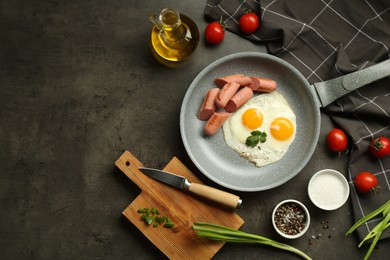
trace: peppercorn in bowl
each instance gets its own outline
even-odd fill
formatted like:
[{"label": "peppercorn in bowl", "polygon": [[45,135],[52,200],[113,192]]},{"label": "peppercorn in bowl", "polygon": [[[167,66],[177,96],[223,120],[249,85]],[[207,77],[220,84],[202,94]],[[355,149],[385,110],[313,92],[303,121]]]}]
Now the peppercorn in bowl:
[{"label": "peppercorn in bowl", "polygon": [[310,223],[310,216],[309,212],[305,206],[300,202],[296,200],[292,199],[288,199],[281,202],[274,208],[272,215],[272,222],[274,227],[278,234],[284,237],[289,239],[293,239],[297,238],[301,236],[308,230]]}]

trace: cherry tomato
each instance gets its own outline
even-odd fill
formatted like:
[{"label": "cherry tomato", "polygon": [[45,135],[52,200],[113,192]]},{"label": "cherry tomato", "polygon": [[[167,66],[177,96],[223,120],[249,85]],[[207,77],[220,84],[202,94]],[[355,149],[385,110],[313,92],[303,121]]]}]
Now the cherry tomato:
[{"label": "cherry tomato", "polygon": [[216,21],[208,24],[205,30],[205,37],[206,41],[212,44],[218,44],[223,41],[225,35],[224,28],[221,24],[221,23]]},{"label": "cherry tomato", "polygon": [[360,172],[355,178],[355,186],[358,191],[362,193],[367,193],[371,191],[374,191],[378,184],[378,180],[377,180],[376,176],[369,172]]},{"label": "cherry tomato", "polygon": [[240,29],[245,33],[250,34],[255,32],[259,26],[259,20],[258,16],[254,13],[246,13],[240,17],[239,24]]},{"label": "cherry tomato", "polygon": [[343,130],[336,128],[334,128],[328,133],[327,138],[327,143],[328,147],[331,151],[339,153],[347,149],[348,144],[348,139],[346,135]]},{"label": "cherry tomato", "polygon": [[382,158],[389,155],[390,153],[390,139],[389,139],[385,137],[381,137],[374,139],[371,141],[370,148],[369,148],[371,152],[374,156],[378,158]]}]

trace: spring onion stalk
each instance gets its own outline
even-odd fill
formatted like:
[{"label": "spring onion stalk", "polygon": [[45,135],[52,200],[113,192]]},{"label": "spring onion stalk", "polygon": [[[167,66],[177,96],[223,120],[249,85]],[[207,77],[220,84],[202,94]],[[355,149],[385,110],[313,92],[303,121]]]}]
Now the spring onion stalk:
[{"label": "spring onion stalk", "polygon": [[257,243],[270,246],[284,250],[289,251],[309,260],[311,258],[301,251],[291,246],[270,239],[262,236],[246,233],[242,231],[233,229],[220,225],[201,222],[194,222],[193,229],[199,238],[205,238],[210,240],[227,242],[244,243]]},{"label": "spring onion stalk", "polygon": [[361,242],[358,246],[359,248],[366,242],[372,239],[372,241],[370,247],[367,252],[364,259],[368,259],[384,231],[385,230],[390,227],[390,200],[389,200],[379,208],[362,218],[358,221],[347,231],[346,235],[350,234],[360,226],[380,214],[382,214],[383,219],[371,230]]}]

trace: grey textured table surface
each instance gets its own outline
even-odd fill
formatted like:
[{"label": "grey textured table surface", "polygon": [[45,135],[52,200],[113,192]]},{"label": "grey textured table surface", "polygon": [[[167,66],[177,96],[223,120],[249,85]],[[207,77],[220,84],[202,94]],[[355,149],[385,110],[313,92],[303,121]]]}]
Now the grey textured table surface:
[{"label": "grey textured table surface", "polygon": [[[202,33],[206,25],[203,15],[205,1],[123,1],[119,0],[105,1],[19,1],[1,1],[0,38],[0,191],[0,259],[127,259],[159,259],[165,256],[120,214],[141,191],[113,165],[124,150],[130,150],[141,162],[150,167],[161,168],[175,155],[207,184],[218,187],[197,170],[187,155],[180,136],[179,117],[181,102],[190,83],[201,70],[215,60],[229,54],[244,51],[266,52],[265,46],[256,45],[228,32],[223,43],[215,47],[206,46]],[[306,190],[309,179],[316,171],[326,168],[333,168],[345,174],[347,169],[347,158],[337,158],[326,150],[325,135],[333,127],[330,119],[323,114],[321,133],[314,155],[303,171],[286,184],[268,191],[238,194],[244,199],[244,206],[237,212],[245,221],[242,230],[267,236],[290,244],[304,251],[315,259],[362,259],[368,247],[357,249],[357,236],[344,237],[344,233],[353,223],[349,201],[340,209],[330,212],[318,210],[310,203]],[[165,68],[153,59],[147,47],[152,25],[148,20],[149,13],[157,13],[168,5],[191,17],[197,24],[201,32],[201,41],[195,54],[184,67],[176,69]],[[271,227],[270,216],[274,205],[286,198],[295,198],[305,203],[313,216],[310,230],[301,238],[291,241],[282,240]],[[216,254],[215,259],[292,259],[294,255],[260,245],[227,244]],[[385,259],[390,253],[390,239],[378,243],[371,259]],[[326,223],[330,228],[324,229]]]}]

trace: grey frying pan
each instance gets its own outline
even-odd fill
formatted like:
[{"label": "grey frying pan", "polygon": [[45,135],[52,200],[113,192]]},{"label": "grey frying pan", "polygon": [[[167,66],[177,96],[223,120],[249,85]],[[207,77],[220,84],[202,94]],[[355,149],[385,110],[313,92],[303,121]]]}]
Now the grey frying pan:
[{"label": "grey frying pan", "polygon": [[[200,72],[188,88],[182,103],[180,115],[180,128],[182,140],[186,150],[196,167],[207,177],[220,185],[230,189],[241,191],[256,191],[267,190],[283,184],[298,174],[309,161],[316,147],[320,131],[320,107],[324,107],[340,97],[362,86],[379,79],[390,75],[390,60],[381,63],[351,74],[325,82],[310,85],[300,72],[288,63],[274,56],[266,54],[251,52],[244,52],[230,55],[222,58],[212,63]],[[205,94],[211,87],[215,86],[213,82],[215,78],[236,73],[270,78],[275,80],[278,85],[278,91],[286,98],[297,117],[296,138],[283,158],[277,162],[259,168],[236,153],[225,143],[222,129],[214,135],[210,137],[203,134],[204,122],[197,119],[197,115]]]}]

